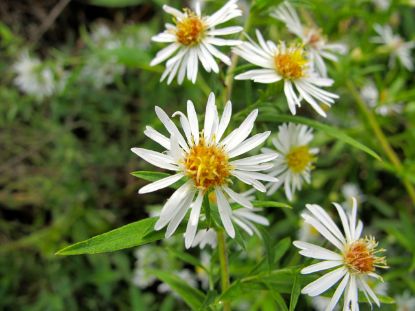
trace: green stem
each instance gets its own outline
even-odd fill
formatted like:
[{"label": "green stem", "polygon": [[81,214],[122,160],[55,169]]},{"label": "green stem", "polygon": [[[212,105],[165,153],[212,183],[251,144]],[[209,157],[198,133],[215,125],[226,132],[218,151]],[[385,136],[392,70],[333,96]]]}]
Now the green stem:
[{"label": "green stem", "polygon": [[[223,102],[224,104],[231,99],[231,96],[233,88],[233,81],[234,71],[237,65],[239,57],[237,54],[233,53],[231,59],[231,64],[228,69],[226,75],[224,83],[225,87],[224,98]],[[238,40],[242,40],[244,35],[249,29],[251,25],[251,14],[249,13],[245,22],[243,30],[239,36]]]},{"label": "green stem", "polygon": [[[391,146],[388,140],[382,130],[374,114],[367,106],[354,85],[351,81],[347,81],[347,85],[359,108],[367,119],[372,130],[389,160],[398,172],[401,173],[403,169],[403,166],[399,158],[396,153]],[[403,178],[402,181],[410,198],[411,198],[413,204],[415,204],[415,190],[412,184],[407,180]],[[410,213],[412,213],[410,209]]]},{"label": "green stem", "polygon": [[[218,248],[220,265],[221,273],[221,281],[222,295],[229,287],[229,275],[228,262],[226,244],[225,237],[223,229],[218,229],[217,232]],[[226,311],[230,311],[231,309],[230,303],[225,301],[223,310]]]}]

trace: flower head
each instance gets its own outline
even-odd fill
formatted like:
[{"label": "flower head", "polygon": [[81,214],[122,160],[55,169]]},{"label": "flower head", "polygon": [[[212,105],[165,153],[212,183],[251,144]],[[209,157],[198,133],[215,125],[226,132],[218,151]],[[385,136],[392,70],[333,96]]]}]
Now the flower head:
[{"label": "flower head", "polygon": [[412,71],[414,67],[411,55],[411,51],[415,46],[415,42],[406,42],[398,35],[393,34],[392,28],[388,25],[382,26],[377,24],[373,27],[378,35],[371,40],[376,43],[381,44],[385,47],[390,54],[390,58],[389,65],[391,66],[395,63],[396,59],[399,59],[401,63],[407,70]]},{"label": "flower head", "polygon": [[289,31],[299,37],[309,53],[313,65],[318,73],[322,76],[327,78],[327,69],[323,58],[335,61],[339,60],[336,54],[344,54],[346,51],[346,47],[344,44],[336,43],[327,43],[326,39],[322,33],[321,29],[310,27],[304,27],[301,22],[297,13],[290,3],[284,2],[270,15],[273,17],[285,23]]},{"label": "flower head", "polygon": [[290,123],[279,126],[278,136],[272,140],[275,150],[267,148],[263,148],[263,152],[270,153],[277,152],[282,155],[274,160],[274,167],[269,172],[271,176],[275,176],[279,178],[279,182],[267,185],[269,195],[275,193],[283,183],[287,198],[291,201],[296,190],[300,190],[304,181],[310,183],[311,175],[311,171],[316,160],[317,148],[311,148],[309,145],[313,138],[312,130],[304,125],[298,125]]},{"label": "flower head", "polygon": [[378,244],[373,237],[368,237],[362,238],[363,223],[356,218],[357,210],[357,202],[353,197],[353,207],[352,212],[346,214],[342,206],[336,203],[333,203],[340,217],[344,231],[342,233],[326,211],[318,205],[312,204],[307,204],[306,207],[310,213],[302,213],[303,219],[312,226],[334,246],[337,248],[337,252],[332,251],[316,245],[300,241],[295,241],[294,245],[300,249],[300,254],[307,257],[323,260],[322,262],[311,265],[301,270],[301,273],[308,274],[329,269],[336,268],[304,287],[302,293],[314,297],[323,293],[340,281],[326,310],[330,311],[334,309],[343,293],[344,293],[344,310],[359,311],[358,300],[358,290],[362,291],[370,304],[373,302],[379,306],[380,304],[379,300],[374,292],[368,284],[367,277],[382,279],[376,272],[376,268],[387,268],[385,257],[379,255],[385,250],[378,248]]},{"label": "flower head", "polygon": [[26,52],[20,56],[19,60],[15,63],[13,68],[17,76],[14,81],[17,87],[23,92],[29,95],[31,95],[39,99],[50,96],[54,93],[57,88],[57,84],[54,77],[53,71],[48,67],[41,63],[39,59],[30,57],[28,53]]},{"label": "flower head", "polygon": [[265,41],[258,29],[256,33],[259,44],[252,41],[245,42],[233,48],[233,51],[249,62],[262,68],[251,70],[236,76],[235,79],[240,80],[249,79],[259,83],[273,83],[284,80],[284,90],[288,103],[289,108],[292,114],[296,114],[296,106],[300,107],[303,99],[307,102],[322,116],[326,116],[326,114],[317,101],[320,101],[328,106],[333,103],[337,95],[321,89],[321,87],[330,86],[334,83],[332,79],[318,77],[313,70],[311,61],[302,46],[294,45],[288,46],[283,42],[277,45],[270,41]]},{"label": "flower head", "polygon": [[206,71],[218,73],[219,68],[214,58],[218,58],[229,66],[231,62],[229,57],[218,50],[215,46],[230,46],[238,44],[239,40],[228,40],[216,37],[218,36],[229,35],[240,32],[243,28],[239,26],[232,26],[218,29],[217,26],[243,14],[238,8],[237,4],[237,0],[231,0],[211,16],[202,16],[199,2],[195,2],[195,10],[184,9],[183,12],[166,5],[162,8],[168,13],[173,15],[175,25],[171,24],[166,24],[166,30],[152,38],[153,41],[166,43],[170,43],[169,45],[157,53],[156,57],[151,61],[151,66],[157,65],[169,59],[166,64],[166,68],[160,80],[162,81],[167,78],[167,82],[169,85],[177,74],[179,85],[183,82],[185,76],[194,83],[197,77],[199,60]]},{"label": "flower head", "polygon": [[253,128],[258,111],[252,111],[239,127],[222,139],[230,121],[232,110],[231,101],[226,104],[222,117],[219,118],[215,102],[215,96],[211,92],[207,104],[203,130],[199,131],[199,123],[193,103],[188,100],[187,107],[187,115],[177,111],[173,116],[179,116],[184,135],[179,130],[173,122],[161,108],[156,107],[156,114],[169,133],[170,139],[151,127],[147,127],[144,134],[166,149],[163,153],[140,148],[132,148],[133,152],[146,161],[158,167],[177,173],[147,185],[139,190],[139,193],[152,192],[169,186],[182,179],[186,182],[177,189],[162,209],[159,219],[154,228],[159,230],[167,226],[166,237],[172,236],[190,208],[191,211],[185,234],[185,243],[187,248],[191,246],[196,234],[204,196],[213,193],[220,217],[228,236],[235,237],[235,232],[232,222],[233,213],[229,203],[230,199],[246,208],[253,208],[249,198],[231,189],[232,179],[236,178],[260,191],[265,192],[266,188],[260,181],[276,182],[277,178],[258,172],[272,168],[272,164],[268,163],[277,157],[276,153],[261,154],[235,160],[233,159],[255,148],[264,142],[271,132],[260,133],[248,138]]}]

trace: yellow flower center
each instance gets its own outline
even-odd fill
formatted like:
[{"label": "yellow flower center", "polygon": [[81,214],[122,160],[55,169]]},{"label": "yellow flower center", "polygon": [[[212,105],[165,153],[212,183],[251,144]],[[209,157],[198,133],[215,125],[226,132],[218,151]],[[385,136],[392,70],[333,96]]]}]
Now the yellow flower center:
[{"label": "yellow flower center", "polygon": [[223,149],[214,145],[207,145],[202,136],[201,136],[198,144],[191,148],[184,161],[186,175],[193,180],[196,187],[206,192],[213,187],[226,184],[232,168],[229,163],[228,156]]},{"label": "yellow flower center", "polygon": [[287,164],[290,170],[294,172],[295,173],[300,173],[304,171],[309,165],[309,164],[313,162],[315,158],[314,158],[313,154],[311,154],[309,149],[308,146],[304,145],[302,146],[293,147],[287,155],[285,156]]},{"label": "yellow flower center", "polygon": [[378,243],[372,238],[365,238],[354,242],[347,247],[344,256],[344,262],[351,272],[360,273],[369,273],[375,271],[375,267],[383,268],[387,268],[386,260],[385,257],[380,257],[376,256],[376,253],[385,251],[382,249],[376,250]]},{"label": "yellow flower center", "polygon": [[304,52],[302,48],[297,48],[284,53],[275,55],[274,59],[274,63],[277,71],[283,78],[293,80],[301,78],[305,75],[304,68],[307,63],[307,61],[304,55]]},{"label": "yellow flower center", "polygon": [[184,45],[188,46],[192,45],[197,44],[203,39],[205,33],[206,27],[202,20],[196,14],[189,10],[188,11],[188,16],[182,20],[177,22],[176,25],[177,30],[176,31],[176,37],[178,42]]}]

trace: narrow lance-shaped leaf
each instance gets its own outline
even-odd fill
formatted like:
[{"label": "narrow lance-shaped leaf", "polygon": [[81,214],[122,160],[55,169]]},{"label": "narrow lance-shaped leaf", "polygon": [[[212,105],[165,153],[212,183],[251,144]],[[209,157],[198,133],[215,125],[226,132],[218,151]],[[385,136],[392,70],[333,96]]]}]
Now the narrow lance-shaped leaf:
[{"label": "narrow lance-shaped leaf", "polygon": [[[117,251],[123,249],[138,246],[159,240],[164,237],[164,231],[154,231],[154,225],[158,217],[154,217],[141,220],[121,227],[80,242],[70,245],[57,252],[56,255],[69,255],[92,254]],[[175,234],[181,233],[184,231],[184,227],[179,227]]]},{"label": "narrow lance-shaped leaf", "polygon": [[302,117],[299,116],[281,115],[276,112],[272,111],[266,111],[259,115],[258,120],[268,122],[290,122],[303,124],[314,128],[322,131],[326,134],[342,141],[356,148],[361,150],[370,155],[376,159],[382,161],[378,154],[371,149],[348,135],[343,131],[339,129],[326,124],[321,123],[317,121]]},{"label": "narrow lance-shaped leaf", "polygon": [[150,273],[159,279],[163,282],[170,286],[170,288],[182,298],[185,303],[189,305],[192,310],[198,310],[202,305],[205,300],[205,295],[201,291],[197,289],[192,287],[179,277],[169,272],[158,270],[146,270]]}]

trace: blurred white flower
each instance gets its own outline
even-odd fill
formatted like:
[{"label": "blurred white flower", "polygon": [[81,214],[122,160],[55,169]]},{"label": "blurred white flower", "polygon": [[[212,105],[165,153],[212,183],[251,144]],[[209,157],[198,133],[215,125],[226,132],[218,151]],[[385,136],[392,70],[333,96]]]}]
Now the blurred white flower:
[{"label": "blurred white flower", "polygon": [[373,2],[377,8],[383,11],[385,11],[389,9],[390,5],[390,0],[373,0]]},{"label": "blurred white flower", "polygon": [[415,310],[415,296],[411,296],[410,292],[409,291],[405,291],[403,294],[395,297],[396,305],[397,309],[395,310],[400,311],[410,311]]},{"label": "blurred white flower", "polygon": [[368,80],[361,90],[361,95],[363,99],[369,107],[374,109],[377,114],[384,116],[390,115],[395,113],[398,114],[402,113],[404,107],[402,103],[380,104],[379,93],[378,89],[372,80]]},{"label": "blurred white flower", "polygon": [[232,210],[230,206],[228,197],[244,207],[253,208],[252,203],[244,196],[233,191],[230,186],[232,176],[264,193],[267,188],[259,181],[277,182],[276,178],[259,172],[269,169],[273,165],[268,163],[277,157],[276,153],[260,154],[237,160],[229,161],[257,147],[265,141],[271,135],[269,131],[257,134],[248,138],[252,130],[258,113],[257,109],[251,112],[238,128],[222,139],[231,119],[232,105],[229,100],[220,119],[215,102],[215,95],[211,93],[207,102],[204,125],[204,129],[200,132],[198,118],[193,103],[188,100],[187,107],[187,116],[181,112],[177,112],[172,115],[179,117],[185,135],[183,135],[165,112],[160,108],[156,106],[155,110],[158,117],[169,133],[170,139],[147,125],[144,134],[159,144],[166,150],[162,153],[140,148],[130,149],[141,158],[155,166],[175,172],[175,174],[149,184],[139,190],[140,194],[152,192],[169,186],[183,179],[185,183],[177,189],[163,207],[159,219],[155,225],[155,230],[160,230],[167,226],[166,233],[166,238],[172,236],[190,209],[191,211],[185,234],[185,245],[188,249],[193,243],[197,230],[204,196],[210,192],[214,193],[220,218],[227,233],[231,238],[235,238],[235,231],[232,222]]},{"label": "blurred white flower", "polygon": [[357,202],[360,203],[364,202],[365,198],[364,195],[358,185],[354,183],[345,183],[341,188],[341,190],[342,194],[345,199],[345,203],[352,208],[352,202],[351,198],[356,198]]},{"label": "blurred white flower", "polygon": [[57,86],[52,69],[41,63],[41,61],[37,58],[33,58],[29,56],[28,52],[24,52],[20,57],[13,67],[16,77],[14,80],[15,85],[23,92],[40,100],[53,94],[56,90]]},{"label": "blurred white flower", "polygon": [[[326,311],[328,306],[330,305],[331,298],[329,298],[321,296],[316,296],[318,297],[311,297],[311,303],[313,307],[316,311]],[[337,306],[332,310],[339,310],[339,307]]]},{"label": "blurred white flower", "polygon": [[207,229],[200,229],[195,236],[195,237],[191,246],[191,247],[195,247],[198,246],[202,249],[207,245],[211,245],[211,248],[216,248],[217,244],[217,234],[215,230],[211,228]]},{"label": "blurred white flower", "polygon": [[384,250],[377,248],[378,244],[373,237],[361,238],[363,227],[363,223],[357,219],[357,202],[354,198],[352,212],[346,214],[344,208],[337,203],[333,203],[341,219],[344,235],[325,210],[316,204],[306,204],[309,213],[304,213],[301,215],[304,220],[311,225],[325,238],[339,250],[335,252],[308,242],[296,241],[293,244],[300,249],[300,254],[306,257],[324,260],[300,270],[303,275],[335,268],[316,280],[312,282],[302,289],[302,294],[307,294],[312,297],[320,295],[340,281],[325,311],[333,311],[344,292],[344,310],[359,311],[358,298],[358,290],[362,291],[371,306],[373,301],[377,306],[380,306],[380,301],[368,284],[368,277],[379,279],[382,277],[375,273],[375,268],[387,268],[385,258],[377,256]]},{"label": "blurred white flower", "polygon": [[297,13],[293,7],[289,2],[284,2],[270,15],[285,23],[289,31],[299,37],[309,53],[309,57],[317,72],[323,77],[327,77],[327,69],[323,58],[333,61],[338,61],[338,58],[336,54],[345,54],[347,50],[346,44],[336,43],[328,43],[325,37],[322,33],[321,29],[310,27],[304,27],[301,22]]},{"label": "blurred white flower", "polygon": [[312,106],[313,109],[325,118],[326,114],[317,101],[319,101],[329,107],[338,96],[321,88],[333,85],[333,80],[326,78],[319,77],[313,70],[311,62],[306,56],[306,53],[301,46],[291,46],[287,47],[284,42],[280,42],[279,47],[270,41],[265,41],[258,29],[256,33],[259,45],[250,39],[249,42],[245,42],[233,48],[234,52],[249,62],[263,69],[250,70],[236,76],[235,79],[240,80],[252,80],[255,82],[268,84],[284,80],[284,92],[288,102],[288,106],[292,114],[296,115],[296,106],[300,107],[303,99]]},{"label": "blurred white flower", "polygon": [[406,42],[398,35],[393,34],[392,28],[388,25],[382,26],[377,24],[373,27],[378,35],[377,37],[372,38],[372,41],[376,43],[381,44],[390,52],[390,56],[389,67],[393,66],[397,58],[401,63],[407,70],[412,71],[414,67],[413,63],[413,59],[411,54],[411,50],[415,47],[415,42]]},{"label": "blurred white flower", "polygon": [[269,174],[278,178],[279,182],[266,184],[268,189],[267,194],[271,195],[277,191],[282,184],[284,184],[285,193],[288,200],[292,201],[295,191],[301,190],[303,182],[310,183],[311,179],[311,171],[316,160],[316,155],[319,151],[318,148],[310,148],[309,144],[314,137],[311,129],[304,125],[298,125],[289,122],[279,126],[278,136],[271,141],[276,149],[262,148],[263,153],[272,153],[277,152],[281,155],[273,161],[274,167],[269,170]]},{"label": "blurred white flower", "polygon": [[[198,285],[196,277],[194,273],[188,269],[184,269],[174,273],[181,279],[190,286],[196,289]],[[157,288],[158,292],[161,293],[165,293],[172,292],[171,288],[168,284],[164,283],[161,283]],[[175,292],[173,292],[173,296],[177,296]]]},{"label": "blurred white flower", "polygon": [[202,16],[199,2],[196,1],[194,11],[185,8],[182,12],[167,5],[163,6],[164,11],[174,16],[175,25],[168,23],[165,31],[153,37],[152,40],[157,42],[170,43],[169,45],[157,53],[156,57],[151,62],[151,66],[157,65],[169,59],[166,63],[166,68],[160,80],[162,81],[167,78],[167,83],[170,84],[176,75],[179,85],[183,82],[185,76],[194,84],[197,78],[199,61],[207,72],[219,73],[219,68],[214,58],[215,57],[219,59],[226,64],[230,66],[231,62],[229,57],[218,50],[215,46],[232,46],[238,44],[239,40],[229,40],[216,37],[238,33],[244,28],[237,26],[231,26],[223,28],[215,28],[219,25],[243,14],[236,4],[238,0],[229,0],[224,6],[211,16]]},{"label": "blurred white flower", "polygon": [[[136,259],[135,268],[133,274],[133,278],[132,282],[138,287],[143,289],[152,285],[156,280],[154,276],[146,271],[147,269],[156,268],[160,263],[160,261],[164,260],[165,256],[159,256],[161,255],[157,246],[153,245],[143,245],[136,249],[135,254]],[[162,267],[165,262],[161,262]]]},{"label": "blurred white flower", "polygon": [[102,23],[97,23],[93,25],[91,33],[91,38],[94,43],[99,44],[106,41],[110,39],[112,35],[112,33],[110,29],[106,24]]},{"label": "blurred white flower", "polygon": [[125,70],[124,65],[118,63],[117,59],[115,57],[109,58],[104,58],[94,54],[88,58],[81,72],[81,78],[90,82],[97,89],[101,89],[108,85],[114,83],[115,79],[120,76],[124,74]]},{"label": "blurred white flower", "polygon": [[318,231],[311,225],[303,221],[301,221],[301,224],[299,232],[298,230],[297,238],[302,241],[309,242],[314,242],[318,241],[320,237]]},{"label": "blurred white flower", "polygon": [[364,100],[369,107],[373,108],[377,106],[379,98],[379,94],[378,90],[376,86],[372,80],[368,80],[365,84],[361,90],[361,95]]}]

